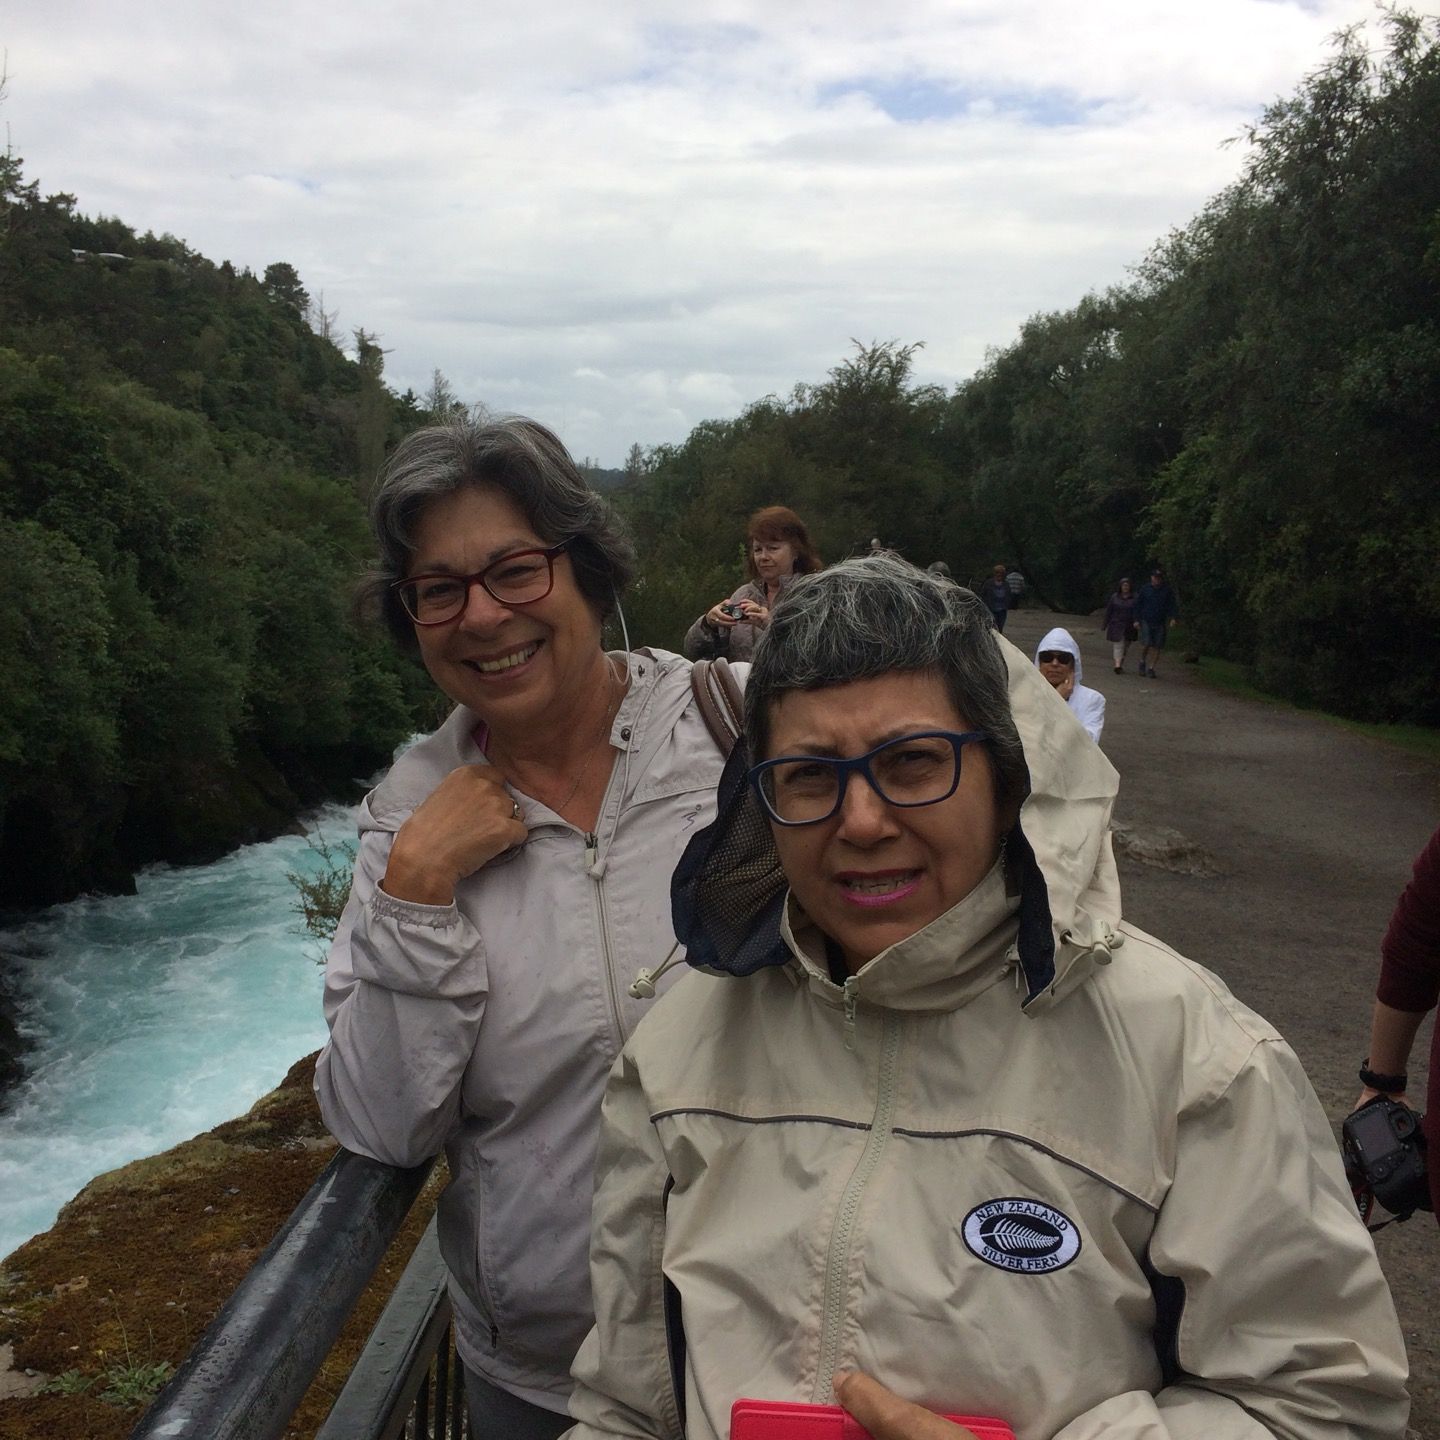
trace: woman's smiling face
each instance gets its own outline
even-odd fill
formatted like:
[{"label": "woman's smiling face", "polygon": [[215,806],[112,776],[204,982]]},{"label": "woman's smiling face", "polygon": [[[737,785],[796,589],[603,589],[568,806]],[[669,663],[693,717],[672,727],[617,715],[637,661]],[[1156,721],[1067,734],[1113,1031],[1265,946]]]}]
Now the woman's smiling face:
[{"label": "woman's smiling face", "polygon": [[[563,553],[553,560],[553,588],[543,599],[520,606],[503,606],[478,583],[470,585],[464,610],[452,622],[415,627],[423,663],[443,693],[476,712],[496,732],[520,729],[564,711],[592,672],[600,643],[601,621],[577,587],[569,556]],[[536,534],[519,507],[503,492],[491,486],[468,486],[428,503],[413,530],[414,550],[406,573],[475,574],[511,552],[548,547],[549,542]]]},{"label": "woman's smiling face", "polygon": [[[851,777],[840,810],[826,821],[801,827],[772,826],[778,853],[794,896],[814,923],[838,944],[852,973],[890,946],[923,928],[969,894],[993,866],[1002,840],[994,774],[984,744],[965,745],[958,787],[945,801],[917,808],[890,806],[860,776]],[[965,731],[970,729],[938,675],[928,672],[901,672],[828,688],[783,693],[771,706],[767,759],[801,754],[853,759],[894,738],[921,731]]]}]

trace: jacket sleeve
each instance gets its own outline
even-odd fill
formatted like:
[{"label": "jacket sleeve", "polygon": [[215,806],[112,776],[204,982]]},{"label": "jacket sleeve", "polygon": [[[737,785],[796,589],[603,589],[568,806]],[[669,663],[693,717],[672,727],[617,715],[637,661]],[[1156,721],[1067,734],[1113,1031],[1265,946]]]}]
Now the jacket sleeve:
[{"label": "jacket sleeve", "polygon": [[1076,687],[1080,693],[1079,702],[1075,708],[1077,717],[1091,738],[1098,744],[1103,730],[1106,707],[1106,700],[1103,694],[1089,687]]},{"label": "jacket sleeve", "polygon": [[682,643],[683,654],[691,660],[707,657],[711,652],[716,637],[706,624],[703,613],[688,629]]},{"label": "jacket sleeve", "polygon": [[1411,879],[1396,906],[1382,944],[1382,966],[1377,998],[1394,1008],[1413,1012],[1433,1009],[1440,994],[1440,829],[1436,830],[1415,863]]},{"label": "jacket sleeve", "polygon": [[393,899],[380,888],[393,836],[372,831],[362,834],[351,893],[328,955],[323,1006],[331,1035],[317,1062],[315,1088],[325,1125],[344,1147],[388,1164],[409,1167],[437,1154],[458,1123],[461,1079],[472,1056],[486,1000],[487,976],[481,936],[455,906],[428,906]]},{"label": "jacket sleeve", "polygon": [[1059,1440],[1402,1440],[1409,1408],[1403,1343],[1387,1285],[1345,1183],[1330,1126],[1293,1052],[1279,1040],[1265,1040],[1219,1099],[1180,1120],[1174,1178],[1152,1234],[1149,1257],[1157,1299],[1157,1344],[1167,1381],[1157,1394],[1131,1392],[1113,1397],[1063,1427]]},{"label": "jacket sleeve", "polygon": [[665,1205],[668,1171],[633,1058],[627,1048],[612,1071],[603,1106],[592,1227],[590,1265],[596,1320],[571,1369],[575,1384],[569,1407],[577,1423],[565,1440],[596,1440],[614,1435],[632,1440],[680,1440],[683,1435],[671,1378],[662,1265]]}]

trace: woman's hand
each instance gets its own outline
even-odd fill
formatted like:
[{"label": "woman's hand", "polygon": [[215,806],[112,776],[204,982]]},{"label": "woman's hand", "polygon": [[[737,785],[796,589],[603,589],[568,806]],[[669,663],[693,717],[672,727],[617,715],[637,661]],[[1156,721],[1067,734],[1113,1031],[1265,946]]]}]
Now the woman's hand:
[{"label": "woman's hand", "polygon": [[[705,614],[704,623],[712,629],[728,629],[739,623],[738,617],[726,613],[724,607],[729,606],[732,602],[727,599],[711,607]],[[744,602],[737,602],[743,606]]]},{"label": "woman's hand", "polygon": [[1073,693],[1075,686],[1075,676],[1073,671],[1066,677],[1056,689],[1061,698],[1068,701]]},{"label": "woman's hand", "polygon": [[392,898],[430,905],[447,905],[453,902],[456,884],[508,849],[523,843],[529,832],[516,813],[516,803],[495,766],[474,764],[460,767],[450,773],[402,825],[392,847],[381,888]]},{"label": "woman's hand", "polygon": [[845,1410],[877,1440],[959,1440],[963,1437],[975,1440],[973,1432],[913,1403],[903,1400],[877,1381],[859,1372],[837,1371],[832,1382],[836,1399]]},{"label": "woman's hand", "polygon": [[768,623],[770,616],[770,610],[757,602],[746,600],[738,603],[744,608],[746,622],[758,628],[764,628]]}]

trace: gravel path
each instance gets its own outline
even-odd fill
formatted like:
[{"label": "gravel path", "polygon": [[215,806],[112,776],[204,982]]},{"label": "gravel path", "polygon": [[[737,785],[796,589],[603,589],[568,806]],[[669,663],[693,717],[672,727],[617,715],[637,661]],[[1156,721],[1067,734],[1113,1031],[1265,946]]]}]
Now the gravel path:
[{"label": "gravel path", "polygon": [[[1173,651],[1164,655],[1156,681],[1135,674],[1139,647],[1132,647],[1126,672],[1116,676],[1097,618],[1013,611],[1005,634],[1029,655],[1050,625],[1066,625],[1081,646],[1086,681],[1107,697],[1103,746],[1123,778],[1114,819],[1126,917],[1222,976],[1236,994],[1276,1025],[1299,1054],[1336,1125],[1360,1090],[1354,1073],[1365,1054],[1381,936],[1415,858],[1440,819],[1440,766],[1312,714],[1237,697],[1202,682],[1201,671]],[[1440,1440],[1440,1233],[1429,1215],[1378,1233],[1376,1245],[1395,1296],[1412,1363],[1412,1429],[1428,1440]],[[1424,1071],[1430,1022],[1417,1041],[1411,1068]]]}]

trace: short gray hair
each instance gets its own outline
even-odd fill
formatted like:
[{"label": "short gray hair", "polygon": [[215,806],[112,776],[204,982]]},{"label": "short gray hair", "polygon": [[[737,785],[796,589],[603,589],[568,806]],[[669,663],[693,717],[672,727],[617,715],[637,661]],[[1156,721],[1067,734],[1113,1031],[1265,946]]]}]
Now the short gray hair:
[{"label": "short gray hair", "polygon": [[635,552],[620,520],[606,500],[589,487],[559,438],[538,422],[517,416],[481,421],[463,415],[416,431],[401,441],[381,472],[371,503],[371,521],[379,551],[378,565],[360,582],[356,601],[363,613],[378,614],[399,646],[412,652],[417,648],[412,624],[391,586],[405,575],[414,547],[413,532],[428,504],[470,486],[494,486],[516,504],[539,539],[549,546],[565,540],[578,588],[602,620],[610,615],[635,572]]},{"label": "short gray hair", "polygon": [[949,580],[925,572],[894,555],[880,554],[847,560],[827,570],[790,581],[757,647],[745,692],[745,731],[753,761],[766,759],[771,708],[782,694],[836,686],[897,672],[930,672],[940,679],[969,726],[987,732],[1001,806],[1018,805],[1028,788],[1028,771],[1008,695],[1008,672],[987,608],[975,594]]}]

